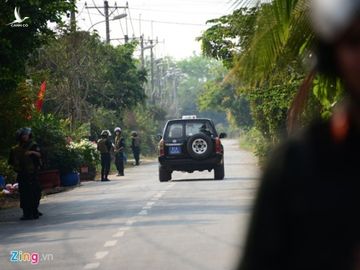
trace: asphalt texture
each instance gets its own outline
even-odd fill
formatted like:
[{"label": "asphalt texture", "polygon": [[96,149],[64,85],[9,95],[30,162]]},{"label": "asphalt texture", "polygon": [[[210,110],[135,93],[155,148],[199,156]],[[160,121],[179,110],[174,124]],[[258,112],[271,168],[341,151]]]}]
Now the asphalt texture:
[{"label": "asphalt texture", "polygon": [[73,269],[160,270],[233,270],[240,257],[253,200],[258,182],[259,171],[253,154],[239,149],[235,140],[224,140],[226,177],[223,181],[213,180],[213,172],[197,172],[192,174],[175,172],[171,182],[162,183],[158,182],[158,164],[155,162],[126,170],[125,177],[111,176],[111,182],[88,182],[73,190],[48,196],[41,201],[40,211],[44,214],[39,220],[20,221],[21,209],[9,209],[0,211],[0,270],[25,269],[54,269],[58,270]]}]

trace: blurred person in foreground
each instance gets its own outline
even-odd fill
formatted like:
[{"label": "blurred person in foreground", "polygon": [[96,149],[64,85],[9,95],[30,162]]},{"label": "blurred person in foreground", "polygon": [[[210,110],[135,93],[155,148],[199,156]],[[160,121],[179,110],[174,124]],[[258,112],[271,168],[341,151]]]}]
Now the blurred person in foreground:
[{"label": "blurred person in foreground", "polygon": [[[305,130],[291,138],[276,151],[270,160],[264,172],[253,211],[242,260],[238,269],[243,270],[280,270],[284,269],[299,270],[313,269],[320,270],[339,269],[337,270],[360,269],[360,121],[360,0],[313,0],[311,4],[314,30],[316,37],[318,63],[315,71],[331,79],[340,78],[346,90],[345,98],[337,107],[328,121],[315,121]],[[310,89],[311,83],[305,82],[306,88]]]}]

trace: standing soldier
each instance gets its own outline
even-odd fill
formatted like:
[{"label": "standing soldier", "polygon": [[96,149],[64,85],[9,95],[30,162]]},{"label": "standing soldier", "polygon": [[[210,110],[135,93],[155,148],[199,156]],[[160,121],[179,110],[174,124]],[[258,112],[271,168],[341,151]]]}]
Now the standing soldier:
[{"label": "standing soldier", "polygon": [[111,152],[112,144],[109,138],[110,135],[111,137],[110,131],[104,129],[101,133],[101,137],[98,141],[97,144],[97,148],[101,155],[101,181],[109,181],[108,176],[110,171],[111,159]]},{"label": "standing soldier", "polygon": [[42,215],[38,210],[41,197],[41,188],[37,176],[41,163],[41,155],[39,146],[34,142],[32,140],[32,132],[31,128],[21,128],[16,133],[16,138],[19,143],[10,150],[9,163],[17,174],[17,180],[19,184],[20,202],[20,206],[24,212],[20,220],[27,220],[38,219]]},{"label": "standing soldier", "polygon": [[131,142],[131,146],[133,154],[135,160],[135,164],[134,165],[138,166],[140,163],[140,139],[137,132],[136,131],[132,131],[131,136],[132,140]]},{"label": "standing soldier", "polygon": [[115,137],[115,151],[115,162],[118,172],[117,176],[124,176],[124,158],[125,142],[124,138],[122,136],[122,131],[120,127],[116,127],[114,130],[116,136]]}]

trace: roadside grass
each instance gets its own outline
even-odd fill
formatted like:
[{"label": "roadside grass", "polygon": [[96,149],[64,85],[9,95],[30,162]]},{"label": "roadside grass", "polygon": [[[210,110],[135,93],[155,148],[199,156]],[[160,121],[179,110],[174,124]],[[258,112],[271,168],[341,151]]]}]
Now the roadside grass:
[{"label": "roadside grass", "polygon": [[270,152],[273,147],[262,135],[260,131],[259,132],[256,128],[252,128],[249,130],[243,130],[240,132],[239,143],[240,147],[245,150],[253,152],[258,159],[258,163],[260,167],[263,167],[266,162],[268,156]]},{"label": "roadside grass", "polygon": [[240,132],[239,139],[239,144],[242,149],[250,151],[255,153],[256,155],[257,147],[263,140],[260,132],[254,128],[253,128],[249,130],[243,130]]}]

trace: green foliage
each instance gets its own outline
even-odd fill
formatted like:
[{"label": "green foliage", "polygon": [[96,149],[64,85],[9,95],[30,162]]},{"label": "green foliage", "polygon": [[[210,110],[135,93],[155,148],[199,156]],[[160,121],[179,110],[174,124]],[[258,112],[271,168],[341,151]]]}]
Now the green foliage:
[{"label": "green foliage", "polygon": [[166,112],[161,108],[154,106],[149,105],[145,106],[141,105],[132,111],[128,111],[126,115],[124,120],[124,124],[127,129],[127,146],[128,154],[131,152],[130,147],[130,131],[137,131],[139,137],[141,142],[141,154],[148,156],[152,156],[156,154],[158,141],[156,137],[157,134],[160,133],[160,125],[165,121]]},{"label": "green foliage", "polygon": [[205,55],[223,61],[225,67],[230,68],[234,65],[234,60],[238,54],[248,48],[256,26],[256,20],[257,8],[241,8],[236,10],[231,14],[207,21],[207,24],[212,24],[212,26],[205,31],[199,39],[202,43],[202,50]]},{"label": "green foliage", "polygon": [[266,88],[257,88],[256,90],[249,92],[249,97],[251,104],[252,113],[254,117],[255,127],[262,133],[265,138],[274,143],[276,143],[282,138],[286,137],[287,133],[286,127],[287,113],[291,103],[301,82],[301,80],[295,80],[279,85],[270,86]]},{"label": "green foliage", "polygon": [[223,111],[227,113],[229,122],[234,126],[245,128],[249,128],[253,125],[253,121],[250,110],[250,105],[248,99],[245,94],[238,93],[233,84],[213,81],[209,81],[211,82],[206,83],[205,87],[202,93],[199,98],[199,106],[201,110],[207,110],[214,109],[219,111]]},{"label": "green foliage", "polygon": [[99,163],[100,159],[100,155],[98,151],[97,150],[97,144],[86,139],[83,139],[78,142],[72,142],[70,143],[69,148],[73,150],[75,152],[80,156],[80,165],[90,166],[88,167],[96,168]]},{"label": "green foliage", "polygon": [[114,47],[105,44],[95,35],[91,35],[87,32],[63,33],[62,34],[40,50],[33,58],[28,67],[30,77],[37,78],[42,74],[46,77],[48,82],[47,92],[45,96],[44,111],[55,114],[60,117],[71,119],[72,130],[80,123],[91,121],[98,108],[102,108],[114,111],[118,116],[126,110],[130,109],[145,100],[145,95],[143,85],[146,79],[144,70],[138,70],[133,55],[135,48],[135,43],[130,43],[122,46]]},{"label": "green foliage", "polygon": [[44,169],[59,169],[65,161],[64,159],[67,154],[66,149],[67,142],[66,141],[66,136],[68,135],[66,131],[66,122],[58,119],[50,114],[42,115],[44,114],[35,114],[31,122],[31,126],[33,130],[34,139],[39,145],[42,151],[42,157],[43,161]]},{"label": "green foliage", "polygon": [[263,135],[257,128],[253,127],[251,129],[247,130],[246,129],[241,131],[240,136],[240,146],[244,149],[252,151],[259,159],[259,164],[263,164],[274,145],[267,139],[263,136]]},{"label": "green foliage", "polygon": [[6,178],[6,183],[15,183],[16,181],[16,174],[13,170],[8,164],[8,160],[5,158],[0,157],[0,175]]},{"label": "green foliage", "polygon": [[330,118],[332,109],[336,104],[343,96],[344,92],[343,91],[343,86],[339,79],[332,80],[332,81],[326,78],[320,76],[316,76],[318,77],[314,80],[313,92],[315,96],[319,101],[322,106],[322,114],[323,118]]},{"label": "green foliage", "polygon": [[[0,57],[1,61],[0,70],[0,94],[2,94],[16,89],[19,82],[23,81],[26,75],[25,70],[26,61],[32,53],[46,42],[53,36],[53,31],[48,28],[49,22],[60,24],[62,23],[63,16],[66,12],[75,8],[74,4],[75,2],[63,0],[38,0],[36,1],[0,1]],[[30,17],[25,22],[29,27],[12,27],[8,24],[14,20],[14,11],[15,7],[20,7],[20,12],[22,17]]]},{"label": "green foliage", "polygon": [[181,76],[182,76],[178,86],[178,99],[179,115],[198,115],[198,117],[211,117],[216,122],[226,122],[225,114],[219,110],[217,111],[210,107],[201,109],[197,101],[209,82],[216,80],[223,79],[225,75],[226,70],[219,61],[216,61],[210,58],[198,56],[193,56],[193,57],[179,61],[177,65],[180,71]]},{"label": "green foliage", "polygon": [[33,101],[35,96],[28,84],[20,83],[15,91],[9,91],[2,94],[0,100],[0,119],[1,123],[0,134],[0,155],[7,156],[12,145],[16,144],[15,135],[16,130],[23,126],[29,126],[31,122],[29,120],[32,114],[33,110]]}]

